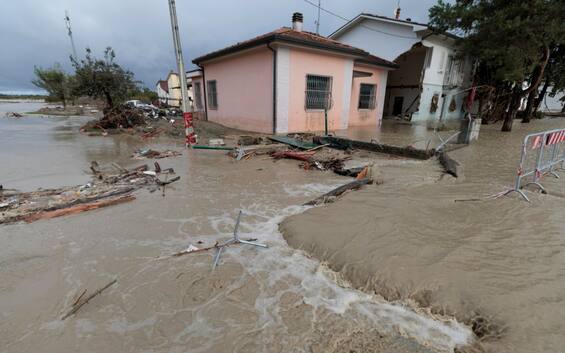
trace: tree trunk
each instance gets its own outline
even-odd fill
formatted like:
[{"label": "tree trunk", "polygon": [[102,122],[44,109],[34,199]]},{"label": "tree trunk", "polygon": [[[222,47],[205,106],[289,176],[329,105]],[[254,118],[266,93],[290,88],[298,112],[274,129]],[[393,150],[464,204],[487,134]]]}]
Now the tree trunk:
[{"label": "tree trunk", "polygon": [[550,84],[550,80],[546,79],[542,88],[534,102],[534,107],[535,111],[539,110],[541,103],[544,99]]},{"label": "tree trunk", "polygon": [[508,104],[508,108],[505,114],[504,122],[501,131],[506,132],[510,132],[512,129],[513,122],[516,117],[516,115],[520,106],[520,102],[523,95],[523,92],[521,88],[521,83],[517,82],[512,92],[510,103]]},{"label": "tree trunk", "polygon": [[531,90],[528,96],[527,103],[522,120],[522,123],[529,123],[531,120],[533,114],[537,109],[534,110],[535,104],[535,99],[538,93],[537,89]]},{"label": "tree trunk", "polygon": [[108,93],[110,92],[104,91],[104,95],[106,99],[106,101],[108,108],[112,108],[113,106],[113,101],[111,95]]}]

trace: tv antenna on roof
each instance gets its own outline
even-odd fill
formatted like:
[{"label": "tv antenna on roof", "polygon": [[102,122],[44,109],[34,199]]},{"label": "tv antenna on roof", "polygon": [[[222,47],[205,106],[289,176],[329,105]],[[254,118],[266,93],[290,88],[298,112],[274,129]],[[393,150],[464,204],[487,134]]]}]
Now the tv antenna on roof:
[{"label": "tv antenna on roof", "polygon": [[321,4],[321,0],[318,0],[318,4],[317,9],[318,7],[317,21],[315,21],[316,25],[316,34],[319,35],[320,17]]},{"label": "tv antenna on roof", "polygon": [[72,34],[71,24],[70,22],[70,18],[67,10],[65,10],[65,18],[64,18],[66,26],[68,31],[68,35],[70,39],[72,47],[72,57],[76,60],[78,60],[78,58]]}]

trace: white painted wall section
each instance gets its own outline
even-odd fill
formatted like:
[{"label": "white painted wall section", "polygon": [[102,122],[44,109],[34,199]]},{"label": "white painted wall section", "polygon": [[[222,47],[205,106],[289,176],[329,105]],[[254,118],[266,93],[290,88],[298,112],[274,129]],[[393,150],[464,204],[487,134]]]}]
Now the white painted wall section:
[{"label": "white painted wall section", "polygon": [[340,117],[340,129],[347,129],[348,127],[350,106],[351,100],[351,93],[353,74],[353,68],[354,64],[353,60],[346,60],[344,67],[344,79],[343,96],[343,100],[342,109]]},{"label": "white painted wall section", "polygon": [[357,25],[340,35],[333,37],[333,38],[349,45],[364,49],[372,54],[391,61],[395,60],[399,55],[407,51],[416,43],[420,41],[412,26],[398,23],[392,23],[365,19]]},{"label": "white painted wall section", "polygon": [[290,48],[279,47],[276,53],[277,57],[276,80],[276,133],[284,133],[288,132],[289,122],[289,106],[290,102],[289,98],[290,92]]},{"label": "white painted wall section", "polygon": [[380,82],[377,88],[376,107],[377,122],[377,126],[381,126],[382,122],[384,108],[385,96],[386,92],[387,82],[388,75],[386,73],[382,75],[381,76]]}]

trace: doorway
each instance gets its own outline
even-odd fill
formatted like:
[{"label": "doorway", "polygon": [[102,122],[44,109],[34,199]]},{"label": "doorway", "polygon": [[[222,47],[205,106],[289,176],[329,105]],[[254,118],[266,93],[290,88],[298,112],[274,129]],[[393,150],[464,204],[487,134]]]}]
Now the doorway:
[{"label": "doorway", "polygon": [[397,116],[403,115],[402,114],[403,103],[404,97],[402,96],[398,97],[395,97],[394,99],[392,115]]}]

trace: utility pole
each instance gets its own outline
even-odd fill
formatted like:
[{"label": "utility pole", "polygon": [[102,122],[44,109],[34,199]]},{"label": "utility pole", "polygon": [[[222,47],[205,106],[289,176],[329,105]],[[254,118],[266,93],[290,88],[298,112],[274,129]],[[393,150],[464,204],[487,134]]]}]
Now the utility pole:
[{"label": "utility pole", "polygon": [[181,91],[181,104],[185,126],[186,142],[187,147],[196,143],[196,138],[192,124],[192,114],[189,102],[186,76],[180,39],[178,23],[176,11],[175,0],[168,0],[170,13],[174,47],[175,51]]},{"label": "utility pole", "polygon": [[72,55],[75,60],[78,60],[78,58],[74,41],[73,39],[71,26],[70,19],[69,15],[67,10],[65,10],[65,23],[68,31],[68,35],[70,39],[72,48]]},{"label": "utility pole", "polygon": [[316,34],[319,35],[320,18],[321,2],[321,0],[318,0],[318,11],[316,25]]}]

